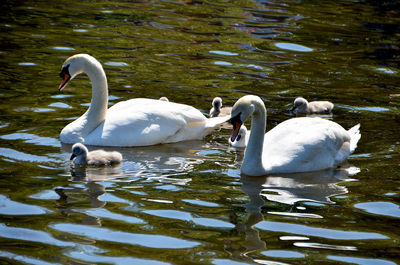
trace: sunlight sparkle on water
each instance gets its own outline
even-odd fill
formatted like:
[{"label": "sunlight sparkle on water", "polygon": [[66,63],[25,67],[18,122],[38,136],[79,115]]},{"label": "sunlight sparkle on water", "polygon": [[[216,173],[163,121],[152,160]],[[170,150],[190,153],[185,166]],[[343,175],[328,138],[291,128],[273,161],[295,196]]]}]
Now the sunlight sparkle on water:
[{"label": "sunlight sparkle on water", "polygon": [[314,50],[312,49],[302,45],[290,43],[275,43],[275,46],[281,49],[293,51],[304,52],[310,52]]}]

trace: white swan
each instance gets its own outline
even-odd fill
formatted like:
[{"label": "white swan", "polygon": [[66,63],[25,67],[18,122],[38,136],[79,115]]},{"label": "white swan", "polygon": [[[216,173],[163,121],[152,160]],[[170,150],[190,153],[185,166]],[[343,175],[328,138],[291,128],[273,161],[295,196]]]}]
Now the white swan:
[{"label": "white swan", "polygon": [[77,143],[72,146],[72,154],[69,160],[73,160],[74,164],[83,165],[110,165],[120,163],[122,160],[122,155],[118,152],[115,151],[111,152],[107,152],[103,150],[97,150],[89,152],[86,146],[80,143]]},{"label": "white swan", "polygon": [[215,97],[212,102],[212,107],[210,110],[210,117],[216,117],[229,116],[231,113],[232,108],[230,107],[223,107],[222,109],[222,99],[219,97]]},{"label": "white swan", "polygon": [[63,65],[60,75],[63,79],[59,87],[60,92],[66,86],[68,82],[80,73],[87,73],[92,83],[92,98],[90,107],[81,117],[69,124],[61,131],[60,138],[61,142],[70,144],[81,142],[89,145],[110,146],[143,146],[197,139],[201,139],[210,133],[222,123],[229,119],[229,117],[207,119],[200,111],[188,105],[169,102],[161,100],[138,98],[120,102],[107,109],[108,103],[108,91],[106,75],[100,63],[90,55],[84,54],[78,54],[67,59]]},{"label": "white swan", "polygon": [[279,124],[264,135],[266,126],[266,109],[262,100],[256,96],[249,95],[243,97],[237,101],[233,107],[231,117],[231,123],[235,127],[230,140],[235,139],[241,125],[252,115],[251,127],[251,131],[245,153],[241,168],[241,173],[251,176],[259,176],[271,173],[291,173],[321,170],[335,167],[346,159],[354,151],[361,136],[359,130],[359,124],[347,131],[337,123],[325,119],[304,117],[289,119]]},{"label": "white swan", "polygon": [[240,148],[246,147],[249,139],[249,134],[251,133],[247,130],[246,126],[242,125],[240,128],[238,133],[235,139],[231,140],[233,139],[229,138],[229,144],[233,146],[233,147]]},{"label": "white swan", "polygon": [[294,105],[291,109],[291,111],[301,114],[324,114],[331,113],[333,108],[334,108],[334,104],[328,101],[317,101],[309,102],[305,99],[301,97],[297,97],[294,101]]}]

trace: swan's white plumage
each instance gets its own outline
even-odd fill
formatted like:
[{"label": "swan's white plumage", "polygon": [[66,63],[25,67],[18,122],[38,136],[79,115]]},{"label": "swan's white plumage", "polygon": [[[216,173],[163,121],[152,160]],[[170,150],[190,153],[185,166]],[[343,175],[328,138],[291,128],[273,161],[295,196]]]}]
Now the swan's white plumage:
[{"label": "swan's white plumage", "polygon": [[[65,127],[60,134],[61,142],[71,144],[81,142],[89,145],[112,146],[143,146],[199,139],[203,138],[229,119],[229,117],[207,119],[200,111],[191,106],[160,100],[140,98],[119,102],[107,110],[108,98],[107,82],[104,71],[100,63],[90,55],[81,54],[70,57],[64,64],[63,71],[68,71],[72,78],[78,74],[83,72],[87,73],[92,82],[92,100],[88,111],[76,120]],[[60,91],[65,86],[60,85]]]},{"label": "swan's white plumage", "polygon": [[105,120],[85,138],[85,143],[91,145],[132,146],[142,145],[142,146],[196,139],[201,139],[214,130],[214,126],[210,126],[210,123],[201,112],[191,106],[175,103],[157,100],[138,98],[118,103],[110,108],[107,112]]},{"label": "swan's white plumage", "polygon": [[354,150],[361,136],[359,132],[359,125],[355,126],[348,131],[338,124],[331,121],[319,118],[310,118],[306,117],[289,119],[279,124],[264,135],[265,130],[266,112],[264,104],[260,98],[256,96],[244,96],[235,103],[232,112],[232,119],[239,118],[243,122],[252,115],[251,131],[243,162],[241,168],[241,172],[246,175],[255,176],[264,175],[270,173],[289,173],[321,170],[334,167],[344,161]]}]

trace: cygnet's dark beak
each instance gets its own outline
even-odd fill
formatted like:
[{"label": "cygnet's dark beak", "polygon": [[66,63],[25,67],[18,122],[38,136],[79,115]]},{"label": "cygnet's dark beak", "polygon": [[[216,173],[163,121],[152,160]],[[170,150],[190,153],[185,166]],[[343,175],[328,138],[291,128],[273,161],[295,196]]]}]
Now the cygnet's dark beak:
[{"label": "cygnet's dark beak", "polygon": [[296,106],[294,106],[289,110],[292,112],[294,112],[296,108]]},{"label": "cygnet's dark beak", "polygon": [[76,154],[72,154],[70,158],[70,160],[73,160],[76,156]]},{"label": "cygnet's dark beak", "polygon": [[63,79],[58,88],[59,91],[62,91],[70,80],[71,79],[71,75],[69,73],[69,64],[65,66],[64,66],[61,71],[60,73],[60,77],[63,78]]}]

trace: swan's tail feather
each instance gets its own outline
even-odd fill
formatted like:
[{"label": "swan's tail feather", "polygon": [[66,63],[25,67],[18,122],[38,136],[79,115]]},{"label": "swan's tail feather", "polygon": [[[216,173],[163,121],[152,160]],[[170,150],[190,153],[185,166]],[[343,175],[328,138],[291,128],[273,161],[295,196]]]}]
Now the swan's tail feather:
[{"label": "swan's tail feather", "polygon": [[350,153],[353,153],[355,150],[357,146],[357,144],[361,137],[360,128],[360,124],[357,124],[348,130],[348,132],[350,136]]}]

